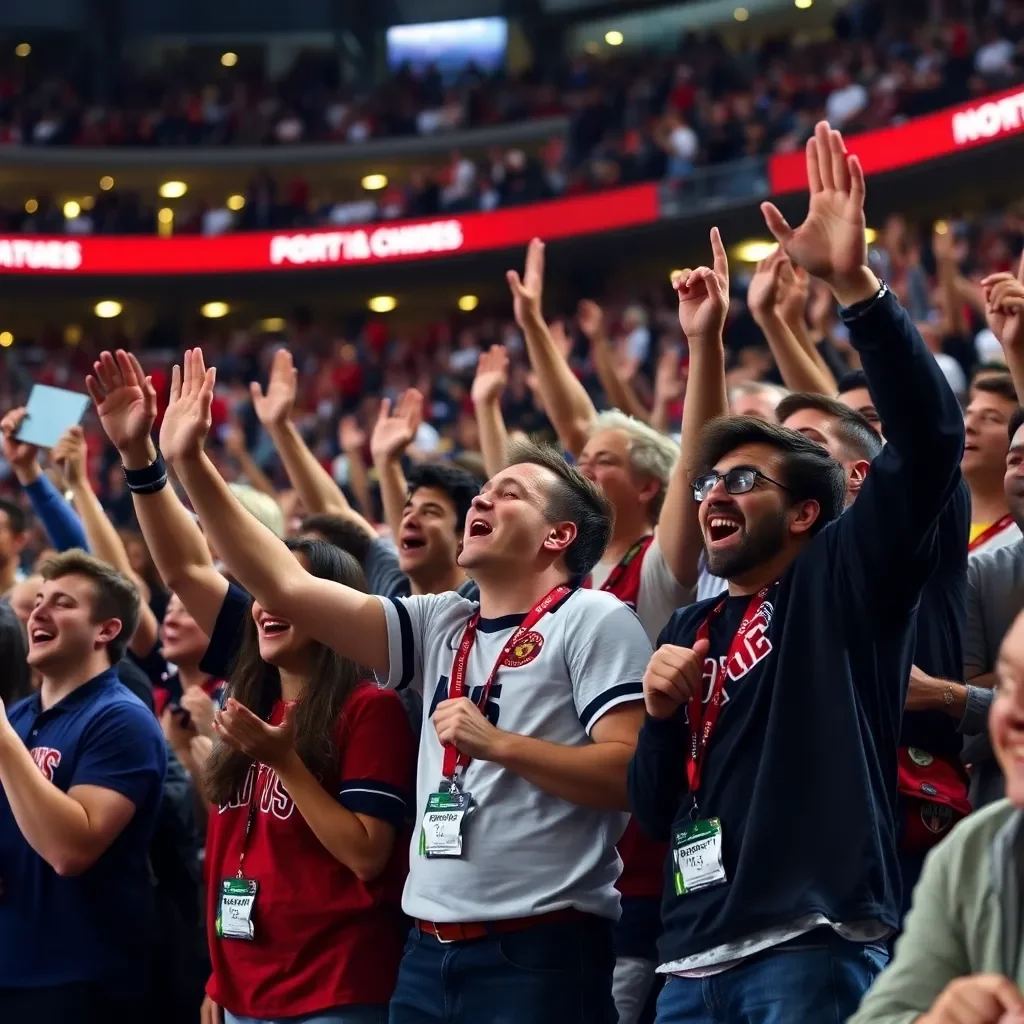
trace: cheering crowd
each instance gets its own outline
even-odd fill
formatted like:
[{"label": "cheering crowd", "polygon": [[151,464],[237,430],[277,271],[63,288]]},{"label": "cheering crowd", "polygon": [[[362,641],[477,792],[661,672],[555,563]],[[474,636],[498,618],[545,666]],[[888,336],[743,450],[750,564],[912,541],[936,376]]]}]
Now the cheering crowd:
[{"label": "cheering crowd", "polygon": [[[678,443],[667,411],[614,371],[599,308],[580,309],[609,407],[599,412],[543,314],[544,244],[536,239],[508,283],[539,400],[559,442],[545,446],[505,424],[509,352],[495,344],[477,359],[471,399],[485,483],[455,460],[410,459],[428,411],[417,389],[383,404],[368,443],[383,510],[375,524],[363,459],[349,459],[351,501],[306,443],[292,416],[300,383],[289,349],[275,351],[267,385],[251,383],[250,404],[285,468],[294,499],[285,511],[252,465],[247,484],[227,483],[210,454],[220,370],[191,348],[171,373],[168,398],[134,352],[103,351],[83,383],[118,459],[142,539],[118,533],[93,489],[83,428],[71,427],[42,464],[39,450],[18,438],[24,408],[2,417],[3,454],[54,549],[24,574],[28,524],[20,503],[0,501],[0,648],[4,651],[0,752],[0,1020],[452,1024],[535,1022],[1007,1024],[1024,1019],[1019,832],[1024,799],[1024,590],[1024,265],[979,279],[980,304],[1004,362],[982,365],[961,390],[911,314],[913,287],[875,274],[865,240],[863,172],[839,133],[820,121],[808,143],[809,213],[795,228],[768,202],[762,212],[779,248],[756,268],[745,299],[785,384],[728,386],[724,337],[732,291],[725,246],[713,228],[708,264],[673,275],[688,356]],[[808,278],[829,295],[858,368],[844,373],[808,328]]]}]

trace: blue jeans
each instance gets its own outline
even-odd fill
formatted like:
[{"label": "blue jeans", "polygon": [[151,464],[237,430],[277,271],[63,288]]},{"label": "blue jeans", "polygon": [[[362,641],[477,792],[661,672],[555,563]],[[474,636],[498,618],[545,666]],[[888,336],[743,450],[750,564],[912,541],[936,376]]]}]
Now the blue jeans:
[{"label": "blue jeans", "polygon": [[615,1024],[616,1017],[610,989],[614,962],[611,922],[594,917],[583,921],[543,924],[517,932],[446,944],[413,927],[406,945],[390,1010],[389,1024],[603,1024]]},{"label": "blue jeans", "polygon": [[864,994],[887,963],[888,955],[882,943],[866,945],[848,942],[827,929],[820,929],[752,957],[723,972],[701,979],[670,977],[658,1000],[657,1024],[798,1024],[843,1024],[856,1011]]},{"label": "blue jeans", "polygon": [[224,1015],[225,1024],[387,1024],[387,1008],[382,1006],[356,1005],[326,1010],[309,1015],[268,1020],[248,1017],[238,1017],[225,1010]]}]

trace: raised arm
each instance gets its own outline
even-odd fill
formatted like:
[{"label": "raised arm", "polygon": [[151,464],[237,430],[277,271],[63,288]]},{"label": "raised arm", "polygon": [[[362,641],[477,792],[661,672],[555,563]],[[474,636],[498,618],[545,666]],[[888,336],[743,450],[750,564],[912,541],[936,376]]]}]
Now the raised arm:
[{"label": "raised arm", "polygon": [[852,509],[840,521],[858,549],[857,557],[845,560],[876,585],[881,596],[893,596],[892,579],[905,572],[911,595],[932,569],[933,527],[957,484],[965,432],[960,407],[936,362],[895,297],[884,288],[866,264],[863,173],[857,157],[848,155],[841,135],[821,121],[807,147],[811,210],[805,222],[794,231],[770,202],[762,205],[769,227],[791,259],[827,284],[841,307],[855,349],[859,352],[887,443],[873,463],[867,481]]},{"label": "raised arm", "polygon": [[590,300],[582,300],[578,306],[578,320],[581,330],[590,343],[591,358],[609,404],[644,422],[649,422],[650,414],[629,382],[623,379],[617,369],[614,349],[605,329],[603,311],[597,303]]},{"label": "raised arm", "polygon": [[107,435],[118,450],[125,470],[131,472],[147,471],[154,481],[141,492],[133,489],[132,496],[137,518],[159,574],[169,589],[176,594],[207,636],[212,633],[228,587],[227,579],[215,569],[205,537],[170,486],[151,435],[157,412],[157,397],[150,378],[146,377],[136,357],[119,349],[116,354],[105,351],[94,365],[94,374],[87,377],[86,384]]},{"label": "raised arm", "polygon": [[544,243],[535,237],[528,246],[523,277],[511,269],[506,275],[512,294],[515,319],[524,334],[529,359],[536,374],[542,404],[564,448],[575,456],[579,455],[586,443],[597,412],[588,394],[557,347],[542,314],[544,263]]},{"label": "raised arm", "polygon": [[501,407],[501,399],[508,381],[509,358],[504,346],[494,345],[480,355],[472,388],[471,395],[478,428],[485,471],[488,477],[492,477],[506,467],[508,443],[508,435]]},{"label": "raised arm", "polygon": [[691,482],[697,471],[696,460],[697,440],[706,422],[728,413],[726,395],[723,332],[728,311],[729,279],[728,260],[718,229],[713,227],[710,235],[714,268],[703,267],[678,273],[673,280],[679,300],[679,320],[690,349],[690,374],[684,403],[681,457],[672,475],[659,520],[658,537],[663,554],[678,582],[684,586],[696,586],[703,543],[697,515],[698,505],[693,499]]},{"label": "raised arm", "polygon": [[297,374],[291,353],[283,348],[275,352],[271,365],[267,390],[265,394],[257,381],[251,382],[250,389],[254,410],[273,442],[290,481],[298,494],[307,514],[334,513],[354,521],[369,534],[375,536],[372,525],[352,509],[341,490],[306,444],[291,418],[297,390]]},{"label": "raised arm", "polygon": [[1016,276],[1006,272],[994,274],[983,279],[982,284],[987,322],[1003,349],[1019,403],[1024,404],[1024,254],[1023,252]]},{"label": "raised arm", "polygon": [[355,416],[345,416],[340,419],[338,427],[338,444],[348,463],[349,477],[348,482],[355,498],[356,508],[349,507],[355,515],[359,515],[364,531],[367,527],[376,534],[371,523],[364,517],[372,515],[373,505],[368,470],[364,455],[367,444],[367,437]]},{"label": "raised arm", "polygon": [[784,318],[779,304],[781,276],[784,266],[790,262],[780,247],[758,265],[748,288],[747,303],[753,318],[767,340],[786,387],[792,391],[834,395],[835,383],[830,374],[826,375],[794,334]]},{"label": "raised arm", "polygon": [[793,337],[827,383],[827,395],[835,395],[837,388],[835,377],[816,345],[808,328],[807,320],[810,288],[810,278],[803,269],[794,267],[790,260],[786,260],[780,269],[777,299],[777,310]]},{"label": "raised arm", "polygon": [[389,665],[387,634],[384,608],[376,598],[307,572],[279,538],[242,508],[202,449],[210,428],[215,369],[206,370],[200,349],[185,352],[184,369],[174,366],[170,400],[161,431],[161,449],[180,479],[210,539],[230,571],[268,613],[300,624],[313,638],[359,664],[386,675]]},{"label": "raised arm", "polygon": [[144,597],[140,607],[139,623],[129,645],[133,653],[143,657],[152,651],[158,640],[158,622],[148,603],[148,586],[134,571],[122,540],[103,508],[90,483],[87,466],[87,447],[82,427],[74,426],[65,432],[52,451],[51,456],[54,462],[62,466],[65,478],[74,498],[76,510],[80,518],[92,553],[117,569],[136,583]]},{"label": "raised arm", "polygon": [[393,535],[398,536],[408,495],[408,487],[401,463],[403,453],[413,441],[422,420],[424,398],[418,390],[410,389],[403,393],[393,411],[389,399],[382,399],[377,422],[371,437],[371,454],[378,477],[385,520]]},{"label": "raised arm", "polygon": [[278,501],[277,491],[270,479],[248,451],[244,432],[239,424],[233,423],[229,427],[224,437],[225,448],[238,465],[248,484],[256,490]]}]

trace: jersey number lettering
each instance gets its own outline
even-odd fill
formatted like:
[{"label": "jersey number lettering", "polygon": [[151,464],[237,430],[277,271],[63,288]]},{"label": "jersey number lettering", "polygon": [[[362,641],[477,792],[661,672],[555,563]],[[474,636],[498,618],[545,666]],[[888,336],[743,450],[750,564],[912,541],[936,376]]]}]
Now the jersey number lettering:
[{"label": "jersey number lettering", "polygon": [[[499,706],[497,701],[501,694],[501,683],[496,681],[492,684],[484,713],[486,718],[493,726],[497,727],[499,716]],[[434,692],[427,717],[432,717],[439,703],[448,698],[449,676],[441,675]],[[472,687],[469,694],[470,699],[478,706],[483,695],[483,686]]]}]

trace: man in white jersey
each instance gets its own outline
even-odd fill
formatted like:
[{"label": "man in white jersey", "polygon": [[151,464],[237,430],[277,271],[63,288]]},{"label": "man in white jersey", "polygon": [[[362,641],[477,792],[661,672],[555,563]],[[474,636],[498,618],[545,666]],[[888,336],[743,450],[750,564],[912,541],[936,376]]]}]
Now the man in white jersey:
[{"label": "man in white jersey", "polygon": [[162,445],[209,535],[231,571],[269,615],[301,623],[311,636],[369,669],[394,688],[415,687],[426,694],[418,767],[417,811],[403,906],[414,922],[391,1010],[391,1022],[611,1024],[612,925],[619,913],[617,841],[626,823],[626,771],[643,715],[641,679],[652,648],[636,615],[610,594],[579,588],[609,539],[612,512],[598,489],[553,452],[532,446],[510,452],[512,463],[484,486],[467,518],[460,563],[480,584],[479,605],[452,593],[386,600],[310,576],[280,541],[243,511],[202,450],[209,427],[214,378],[197,350],[185,354],[184,375],[175,367]]}]

